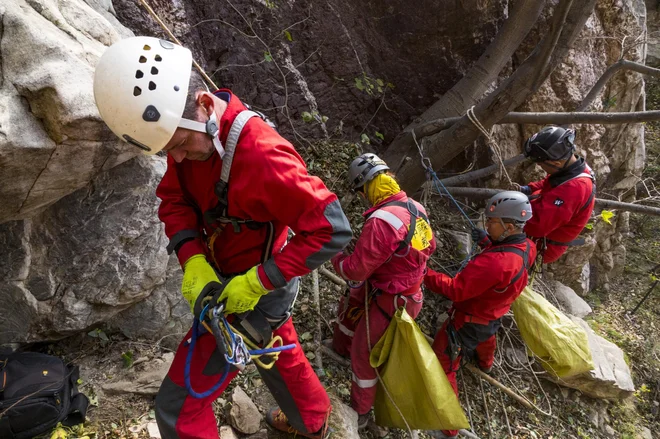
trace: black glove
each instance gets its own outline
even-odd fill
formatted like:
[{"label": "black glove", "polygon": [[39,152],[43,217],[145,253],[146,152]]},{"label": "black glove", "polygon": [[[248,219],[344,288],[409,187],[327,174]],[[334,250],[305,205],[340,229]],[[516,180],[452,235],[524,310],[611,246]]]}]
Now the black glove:
[{"label": "black glove", "polygon": [[488,238],[487,232],[483,229],[473,228],[471,232],[472,241],[476,243],[481,246],[487,242]]}]

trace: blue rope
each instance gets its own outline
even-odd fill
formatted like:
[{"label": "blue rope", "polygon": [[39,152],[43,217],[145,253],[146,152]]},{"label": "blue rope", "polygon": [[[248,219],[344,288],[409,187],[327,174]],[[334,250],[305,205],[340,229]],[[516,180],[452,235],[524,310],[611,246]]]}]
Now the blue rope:
[{"label": "blue rope", "polygon": [[190,378],[190,372],[193,353],[199,333],[198,327],[200,323],[196,316],[193,322],[191,339],[190,344],[188,347],[188,351],[184,368],[184,378],[186,389],[191,396],[198,399],[202,399],[208,397],[220,388],[224,383],[228,375],[230,367],[228,362],[225,363],[223,374],[216,384],[209,389],[203,392],[198,392],[193,389]]},{"label": "blue rope", "polygon": [[461,207],[455,198],[451,194],[439,178],[433,169],[429,167],[426,167],[427,172],[430,174],[433,179],[436,189],[438,193],[442,193],[438,187],[438,183],[441,185],[445,192],[461,213],[469,223],[472,228],[476,230],[476,227],[469,217]]},{"label": "blue rope", "polygon": [[[208,397],[216,391],[223,385],[227,378],[231,365],[244,364],[237,359],[239,349],[236,335],[232,330],[224,315],[220,319],[228,332],[230,339],[232,356],[225,354],[225,364],[222,376],[215,385],[203,392],[197,392],[193,387],[191,382],[190,375],[193,354],[196,343],[200,335],[199,330],[201,323],[196,316],[193,321],[191,339],[188,348],[184,370],[184,380],[186,389],[191,396],[198,399],[202,399]],[[294,349],[297,344],[290,344],[280,346],[262,349],[248,350],[249,356],[256,355],[262,355]],[[207,305],[203,310],[201,315],[205,315],[210,305]],[[250,360],[248,357],[246,362]]]}]

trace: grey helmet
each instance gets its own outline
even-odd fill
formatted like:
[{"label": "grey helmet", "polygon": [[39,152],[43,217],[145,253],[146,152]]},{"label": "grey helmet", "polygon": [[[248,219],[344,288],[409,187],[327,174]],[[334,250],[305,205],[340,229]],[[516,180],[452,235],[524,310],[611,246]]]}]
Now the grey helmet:
[{"label": "grey helmet", "polygon": [[352,189],[356,189],[364,185],[371,180],[377,175],[385,171],[390,169],[385,162],[376,155],[372,153],[365,153],[354,159],[349,168],[348,173],[348,180]]},{"label": "grey helmet", "polygon": [[516,224],[523,225],[527,221],[532,218],[532,209],[527,195],[517,191],[504,191],[496,194],[487,201],[486,207],[484,215],[488,218],[498,218],[514,220]]}]

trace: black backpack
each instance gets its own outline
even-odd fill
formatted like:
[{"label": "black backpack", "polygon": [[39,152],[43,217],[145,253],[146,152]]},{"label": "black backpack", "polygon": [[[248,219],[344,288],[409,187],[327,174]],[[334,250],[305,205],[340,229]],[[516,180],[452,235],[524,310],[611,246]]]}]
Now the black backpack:
[{"label": "black backpack", "polygon": [[64,425],[71,426],[84,422],[86,410],[89,403],[88,398],[77,390],[77,383],[79,372],[77,367],[68,366],[59,358],[44,354],[31,352],[18,352],[5,355],[0,354],[0,439],[27,439],[49,431],[60,422]]}]

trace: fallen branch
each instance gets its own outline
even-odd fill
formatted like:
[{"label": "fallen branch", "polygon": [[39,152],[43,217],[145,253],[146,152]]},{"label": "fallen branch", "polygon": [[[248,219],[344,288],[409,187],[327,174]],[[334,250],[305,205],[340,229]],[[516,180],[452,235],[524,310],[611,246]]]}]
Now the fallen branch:
[{"label": "fallen branch", "polygon": [[348,368],[350,368],[351,364],[349,359],[343,357],[337,353],[330,347],[329,347],[322,343],[321,350],[322,353],[330,358],[341,366]]},{"label": "fallen branch", "polygon": [[[510,112],[500,120],[493,124],[528,124],[543,125],[552,124],[556,125],[575,124],[617,124],[634,123],[656,121],[660,120],[660,111],[620,112]],[[419,139],[433,135],[449,128],[462,119],[461,117],[450,117],[452,118],[437,119],[421,125],[414,130],[415,136]]]},{"label": "fallen branch", "polygon": [[[495,164],[484,168],[440,180],[445,186],[461,184],[491,175],[497,172],[500,168],[499,164]],[[521,154],[512,158],[503,161],[504,166],[512,166],[525,160],[525,156]]]},{"label": "fallen branch", "polygon": [[[323,365],[321,353],[322,341],[322,323],[321,319],[316,319],[316,330],[314,334],[314,342],[317,348],[316,349],[314,361],[317,375],[323,375]],[[320,291],[318,270],[312,270],[312,277],[313,305],[317,313],[321,316],[320,299]]]},{"label": "fallen branch", "polygon": [[337,285],[344,287],[348,284],[345,281],[335,274],[331,272],[327,269],[322,266],[318,268],[319,273],[323,275],[331,281]]},{"label": "fallen branch", "polygon": [[[473,365],[468,363],[465,367],[472,372],[478,375],[487,381],[491,384],[497,387],[503,391],[512,398],[514,399],[527,408],[532,409],[536,409],[528,400],[521,396],[517,394],[512,390],[489,375],[477,368]],[[433,338],[424,333],[424,335],[427,341],[431,344],[433,343]]]},{"label": "fallen branch", "polygon": [[[600,208],[607,209],[614,209],[638,213],[660,216],[660,208],[631,203],[622,202],[598,198],[596,198],[595,205]],[[504,190],[500,189],[477,188],[455,187],[447,187],[447,189],[453,196],[463,196],[469,198],[483,199],[488,198]]]}]

